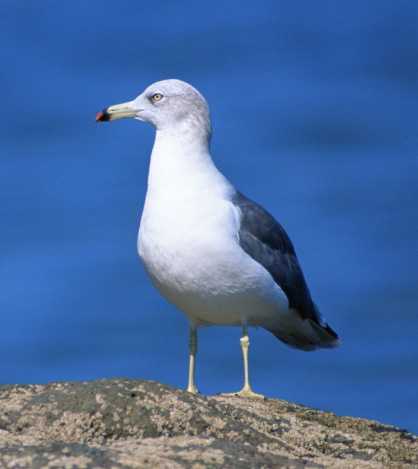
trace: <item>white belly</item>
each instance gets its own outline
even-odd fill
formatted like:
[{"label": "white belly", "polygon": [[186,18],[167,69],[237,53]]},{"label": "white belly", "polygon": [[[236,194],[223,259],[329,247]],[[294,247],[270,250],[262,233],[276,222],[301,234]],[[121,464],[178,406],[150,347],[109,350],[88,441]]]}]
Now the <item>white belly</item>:
[{"label": "white belly", "polygon": [[183,201],[180,211],[178,201],[163,200],[147,200],[141,222],[138,244],[139,254],[154,284],[167,299],[188,315],[190,319],[199,324],[261,324],[270,322],[282,312],[286,312],[288,303],[284,294],[264,268],[248,256],[241,248],[238,241],[238,214],[231,203],[222,199],[212,200],[206,204]]}]

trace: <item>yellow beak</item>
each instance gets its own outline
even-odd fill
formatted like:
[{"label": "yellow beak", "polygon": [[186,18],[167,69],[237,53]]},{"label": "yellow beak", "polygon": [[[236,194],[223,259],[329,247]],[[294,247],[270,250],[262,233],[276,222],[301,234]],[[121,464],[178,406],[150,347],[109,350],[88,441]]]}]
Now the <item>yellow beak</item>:
[{"label": "yellow beak", "polygon": [[132,118],[136,116],[139,110],[135,109],[132,102],[126,102],[119,104],[110,106],[101,111],[96,114],[96,121],[98,122],[111,121],[124,118]]}]

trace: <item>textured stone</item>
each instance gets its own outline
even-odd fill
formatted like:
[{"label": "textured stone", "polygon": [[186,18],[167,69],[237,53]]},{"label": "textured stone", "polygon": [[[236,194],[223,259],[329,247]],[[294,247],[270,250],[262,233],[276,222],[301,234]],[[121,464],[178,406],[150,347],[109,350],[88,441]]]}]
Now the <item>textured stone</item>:
[{"label": "textured stone", "polygon": [[0,468],[184,468],[269,468],[273,467],[302,468],[330,467],[335,468],[418,468],[418,438],[404,430],[363,419],[343,417],[275,399],[257,400],[219,396],[208,397],[192,395],[154,382],[115,379],[91,382],[71,383],[54,383],[46,385],[0,386]]}]

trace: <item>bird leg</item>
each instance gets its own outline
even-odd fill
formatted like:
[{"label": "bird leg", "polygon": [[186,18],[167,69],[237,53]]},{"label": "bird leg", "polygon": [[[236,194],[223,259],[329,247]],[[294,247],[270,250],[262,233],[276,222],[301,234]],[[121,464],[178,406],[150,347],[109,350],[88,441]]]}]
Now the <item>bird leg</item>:
[{"label": "bird leg", "polygon": [[249,375],[248,352],[250,343],[248,333],[248,329],[247,325],[243,325],[242,332],[242,336],[240,340],[241,348],[243,357],[244,375],[244,386],[239,392],[223,394],[223,395],[228,396],[238,396],[252,398],[264,398],[264,396],[253,391],[250,384]]},{"label": "bird leg", "polygon": [[198,390],[195,384],[195,362],[197,350],[197,331],[196,326],[191,324],[189,331],[189,366],[188,385],[186,391],[194,394],[198,394]]}]

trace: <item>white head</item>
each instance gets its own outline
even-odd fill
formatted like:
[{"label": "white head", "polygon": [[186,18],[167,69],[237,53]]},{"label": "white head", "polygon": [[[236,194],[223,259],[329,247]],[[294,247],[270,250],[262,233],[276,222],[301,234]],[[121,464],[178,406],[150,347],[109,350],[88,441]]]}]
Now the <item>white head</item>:
[{"label": "white head", "polygon": [[138,120],[151,123],[158,131],[180,131],[193,128],[197,131],[202,132],[209,138],[211,132],[209,110],[205,99],[196,89],[186,82],[175,79],[170,79],[154,83],[136,98],[131,101],[108,107],[96,115],[96,121],[111,121],[123,118],[134,118]]}]

